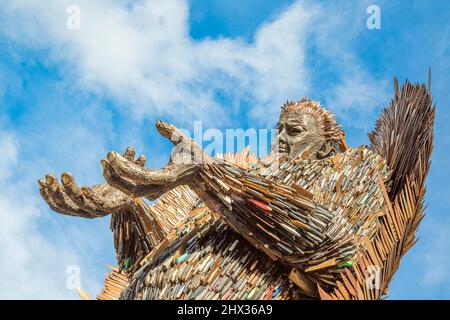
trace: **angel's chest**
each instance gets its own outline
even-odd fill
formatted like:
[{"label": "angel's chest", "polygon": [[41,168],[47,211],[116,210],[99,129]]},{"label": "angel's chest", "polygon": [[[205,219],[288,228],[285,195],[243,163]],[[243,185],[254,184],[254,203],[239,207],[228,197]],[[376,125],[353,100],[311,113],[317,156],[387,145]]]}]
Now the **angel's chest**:
[{"label": "angel's chest", "polygon": [[313,194],[314,201],[335,212],[340,212],[349,222],[354,224],[365,219],[370,213],[381,211],[385,202],[380,178],[383,183],[389,182],[390,173],[382,158],[376,154],[362,147],[356,149],[351,149],[325,160],[317,160],[311,161],[307,160],[283,164],[271,174],[270,178],[279,183],[290,186],[294,184],[299,185]]}]

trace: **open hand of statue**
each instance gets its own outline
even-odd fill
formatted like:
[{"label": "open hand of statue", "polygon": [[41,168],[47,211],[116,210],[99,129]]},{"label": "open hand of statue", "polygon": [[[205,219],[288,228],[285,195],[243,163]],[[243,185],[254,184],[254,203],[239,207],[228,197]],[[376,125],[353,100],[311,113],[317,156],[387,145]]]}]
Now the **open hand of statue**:
[{"label": "open hand of statue", "polygon": [[[65,172],[61,176],[61,183],[59,183],[56,177],[52,174],[47,174],[45,178],[38,181],[40,192],[42,196],[52,210],[65,215],[76,216],[87,218],[103,217],[120,209],[133,204],[133,199],[129,196],[105,183],[92,186],[93,187],[84,186],[80,188],[73,177],[70,173]],[[128,147],[123,156],[127,160],[141,167],[145,165],[145,157],[141,155],[134,161],[135,153],[133,147]]]},{"label": "open hand of statue", "polygon": [[180,130],[171,124],[161,121],[157,121],[156,126],[159,133],[171,141],[174,145],[169,162],[163,169],[156,170],[145,168],[114,152],[109,152],[107,156],[107,160],[102,160],[103,172],[106,181],[112,186],[134,197],[139,197],[144,196],[152,200],[156,199],[166,192],[180,185],[193,183],[197,177],[197,173],[203,163],[207,163],[213,161],[212,157],[204,153],[200,146],[187,136]]}]

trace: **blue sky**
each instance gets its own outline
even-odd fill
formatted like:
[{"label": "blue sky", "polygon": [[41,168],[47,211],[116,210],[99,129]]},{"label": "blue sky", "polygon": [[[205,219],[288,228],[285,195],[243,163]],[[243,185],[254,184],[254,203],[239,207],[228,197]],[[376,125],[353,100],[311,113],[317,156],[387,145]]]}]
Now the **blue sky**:
[{"label": "blue sky", "polygon": [[[433,69],[432,89],[437,107],[435,143],[427,194],[428,210],[419,232],[420,241],[405,257],[390,287],[390,297],[396,299],[450,299],[450,218],[448,214],[450,194],[448,157],[450,148],[448,90],[450,67],[450,28],[447,21],[450,14],[450,3],[445,1],[257,1],[111,1],[0,1],[0,219],[0,258],[4,263],[0,267],[0,298],[77,298],[76,292],[67,288],[67,266],[80,265],[83,289],[94,295],[100,290],[107,264],[114,264],[114,252],[108,219],[86,220],[61,216],[51,212],[39,196],[35,180],[50,172],[71,171],[82,185],[103,182],[99,162],[109,150],[121,150],[130,144],[148,157],[150,166],[158,167],[167,162],[170,144],[156,134],[153,123],[158,119],[165,119],[190,130],[195,120],[203,120],[203,128],[273,128],[281,104],[288,99],[298,99],[305,95],[318,100],[334,112],[346,131],[349,145],[368,144],[367,134],[372,128],[379,112],[392,96],[392,76],[413,81],[426,81],[428,65]],[[67,6],[77,4],[81,10],[81,30],[66,29]],[[381,8],[381,30],[368,30],[366,8],[373,3]]]}]

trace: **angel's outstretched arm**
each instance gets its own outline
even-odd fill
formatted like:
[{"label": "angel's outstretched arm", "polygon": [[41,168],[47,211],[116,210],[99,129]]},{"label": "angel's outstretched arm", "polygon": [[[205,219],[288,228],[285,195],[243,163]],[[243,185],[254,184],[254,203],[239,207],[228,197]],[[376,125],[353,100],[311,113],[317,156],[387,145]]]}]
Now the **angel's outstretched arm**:
[{"label": "angel's outstretched arm", "polygon": [[[112,213],[111,228],[114,234],[114,243],[119,266],[123,269],[127,269],[144,255],[148,253],[164,239],[165,233],[158,221],[153,215],[149,207],[142,200],[133,198],[107,184],[99,184],[91,187],[85,186],[80,188],[71,173],[62,173],[60,184],[53,174],[48,174],[45,178],[38,181],[40,192],[42,196],[52,210],[64,215],[86,218],[93,218],[104,217]],[[125,152],[123,157],[139,166],[145,166],[145,156],[140,156],[135,161],[135,150],[129,146]]]},{"label": "angel's outstretched arm", "polygon": [[[133,199],[126,194],[114,188],[107,184],[98,184],[91,187],[87,186],[79,187],[71,173],[64,172],[61,176],[61,183],[59,183],[56,177],[52,174],[47,174],[45,178],[38,181],[39,188],[41,195],[52,210],[64,215],[86,218],[92,218],[103,217],[116,212],[128,206],[132,205]],[[141,155],[138,159],[134,160],[135,153],[133,148],[128,147],[123,156],[127,159],[141,166],[145,165],[145,157]]]}]

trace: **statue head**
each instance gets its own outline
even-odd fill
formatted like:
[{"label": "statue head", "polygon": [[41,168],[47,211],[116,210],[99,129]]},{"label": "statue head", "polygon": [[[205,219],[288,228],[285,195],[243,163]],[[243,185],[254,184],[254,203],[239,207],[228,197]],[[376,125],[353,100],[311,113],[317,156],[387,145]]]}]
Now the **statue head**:
[{"label": "statue head", "polygon": [[336,153],[344,134],[340,127],[337,123],[333,114],[321,107],[319,103],[315,101],[304,98],[302,100],[294,102],[287,102],[282,108],[277,128],[278,132],[272,144],[272,151],[278,152],[282,156],[286,156],[289,158],[299,157],[313,159],[322,159],[331,156]]}]

